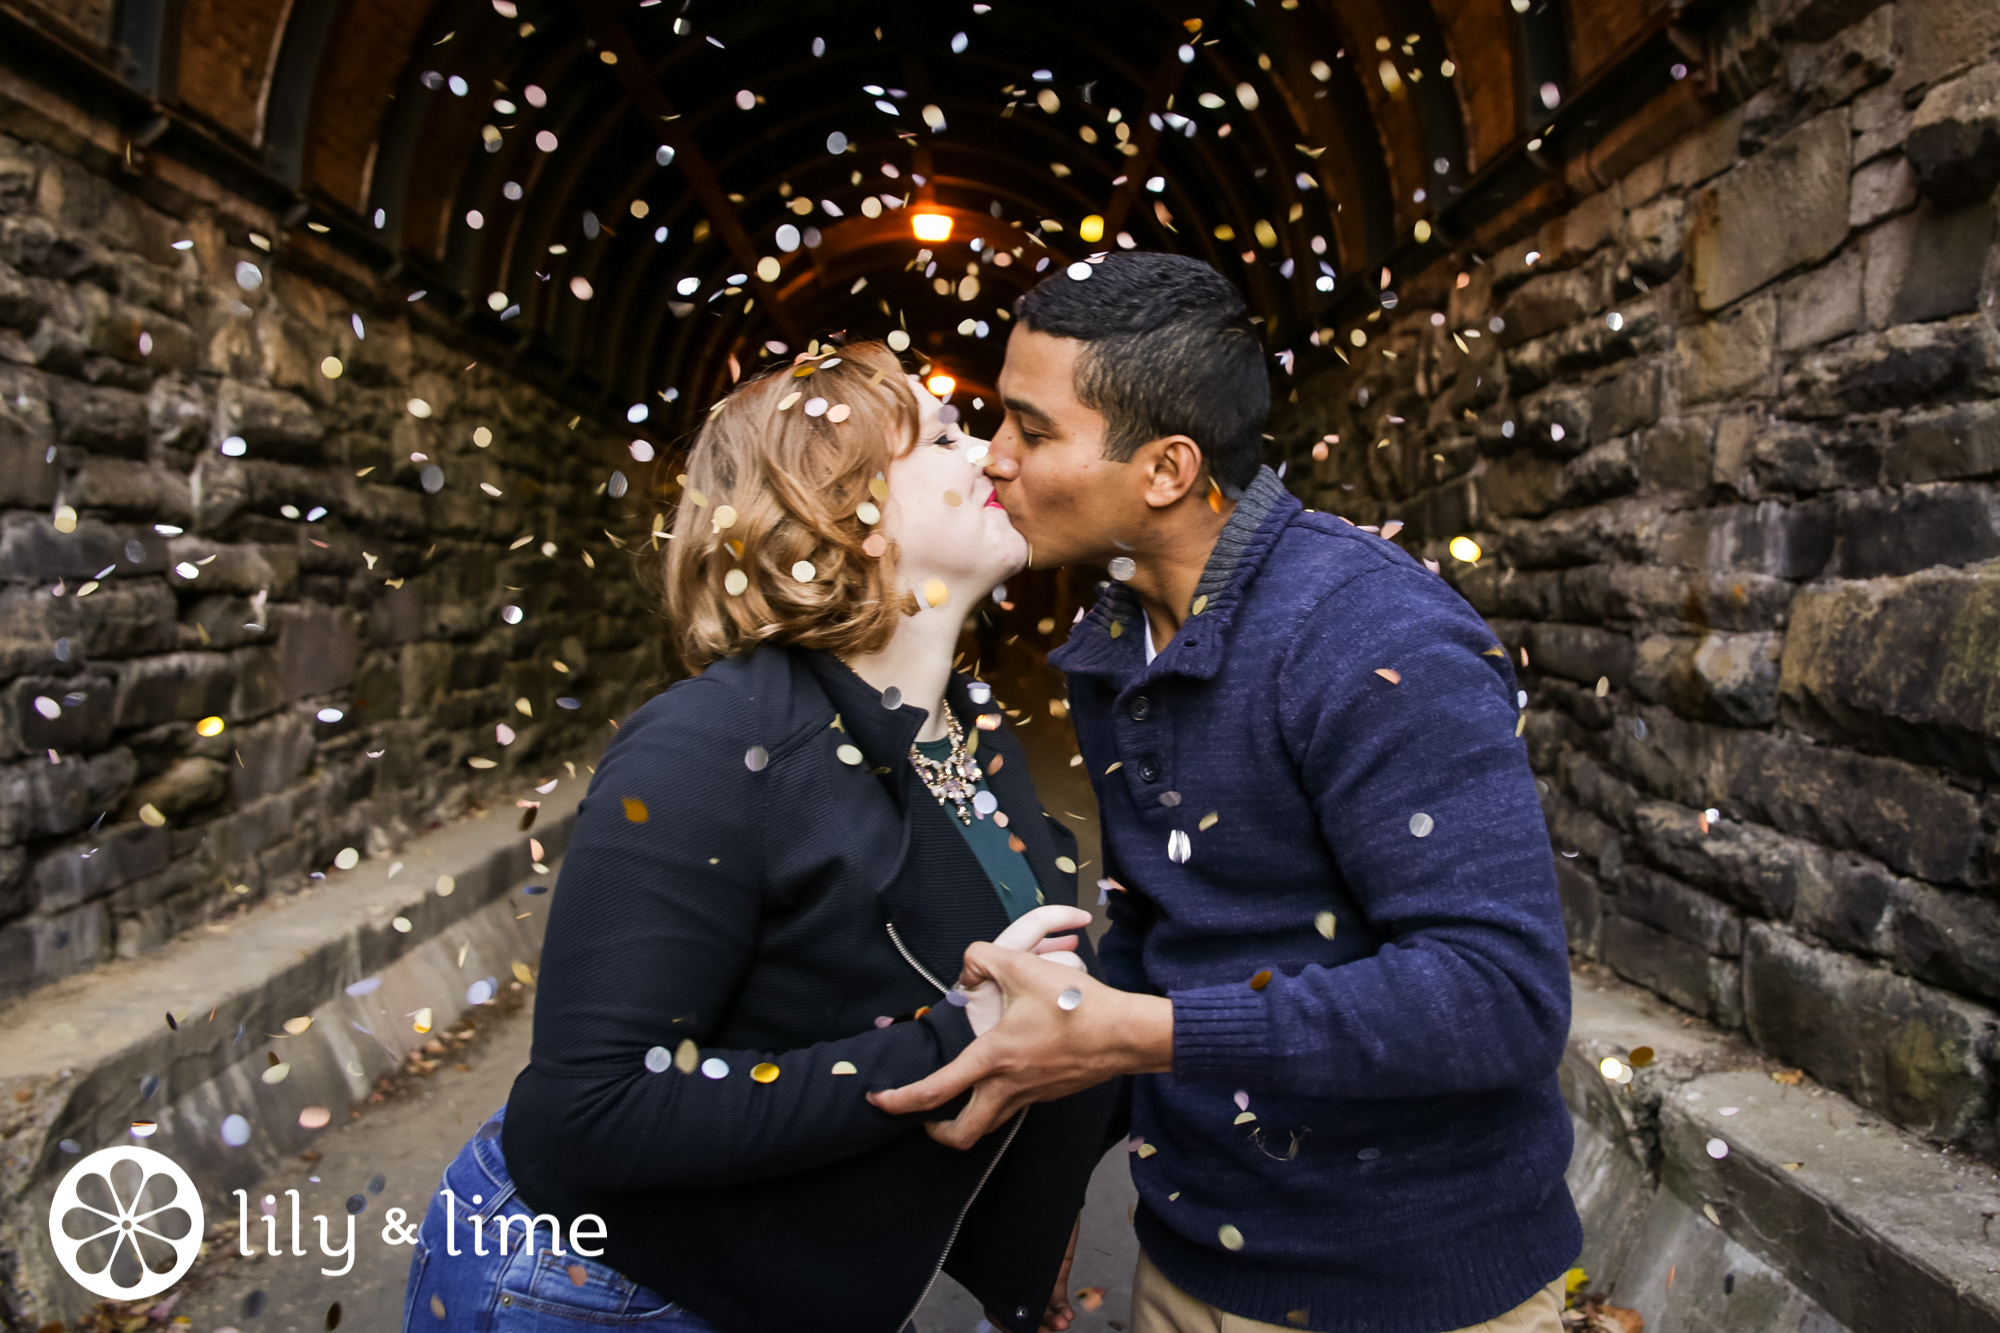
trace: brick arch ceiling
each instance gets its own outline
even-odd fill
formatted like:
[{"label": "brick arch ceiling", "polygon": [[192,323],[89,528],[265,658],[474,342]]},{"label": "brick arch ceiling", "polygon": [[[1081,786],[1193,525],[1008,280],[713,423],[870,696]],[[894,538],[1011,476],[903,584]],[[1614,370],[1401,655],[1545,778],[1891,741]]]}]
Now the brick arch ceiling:
[{"label": "brick arch ceiling", "polygon": [[[291,220],[333,227],[470,327],[615,402],[681,396],[654,424],[686,425],[738,367],[832,329],[875,335],[906,319],[922,352],[970,386],[991,386],[1006,325],[999,314],[1039,273],[1130,236],[1137,246],[1197,254],[1240,283],[1277,347],[1379,301],[1384,281],[1444,256],[1477,219],[1461,218],[1474,191],[1566,115],[1574,92],[1603,81],[1667,25],[1669,6],[1632,0],[1007,0],[994,4],[832,0],[551,0],[126,0],[124,25],[160,26],[179,103],[220,135],[239,140],[299,194]],[[871,195],[951,214],[956,226],[932,277],[915,267],[908,206],[864,216]],[[973,238],[1022,258],[1002,267],[970,249]],[[1078,225],[1093,213],[1106,221],[1103,241],[1082,241]],[[963,300],[958,282],[977,259],[979,293]],[[781,250],[786,223],[818,243]],[[955,332],[966,318],[986,321],[986,339]],[[764,258],[779,260],[775,279],[756,276]]]}]

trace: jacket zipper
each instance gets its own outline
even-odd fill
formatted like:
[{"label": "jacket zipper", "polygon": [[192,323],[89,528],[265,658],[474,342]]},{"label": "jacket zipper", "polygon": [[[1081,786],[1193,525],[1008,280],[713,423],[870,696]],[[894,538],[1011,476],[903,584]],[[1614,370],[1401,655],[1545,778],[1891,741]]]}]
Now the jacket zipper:
[{"label": "jacket zipper", "polygon": [[[999,1161],[1010,1146],[1024,1122],[1028,1110],[1025,1106],[1014,1117],[1005,1139],[988,1163],[975,1187],[962,1206],[930,1277],[905,1319],[898,1327],[898,1331],[911,1325],[917,1312],[934,1287],[966,1218]],[[888,922],[887,929],[893,944],[907,963],[942,993],[948,990],[913,955],[905,946],[893,923]]]}]

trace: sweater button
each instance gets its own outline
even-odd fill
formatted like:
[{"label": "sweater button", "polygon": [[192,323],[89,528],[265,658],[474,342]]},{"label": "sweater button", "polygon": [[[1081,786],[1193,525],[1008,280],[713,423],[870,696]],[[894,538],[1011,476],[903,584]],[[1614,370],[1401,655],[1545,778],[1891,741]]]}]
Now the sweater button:
[{"label": "sweater button", "polygon": [[501,1304],[511,1306],[512,1300],[511,1294],[503,1293],[501,1297]]},{"label": "sweater button", "polygon": [[1150,700],[1145,696],[1141,695],[1135,697],[1129,704],[1128,712],[1132,720],[1143,722],[1148,717],[1150,710]]},{"label": "sweater button", "polygon": [[1145,759],[1139,763],[1137,771],[1142,781],[1149,784],[1156,782],[1160,777],[1160,769],[1158,763],[1151,759]]}]

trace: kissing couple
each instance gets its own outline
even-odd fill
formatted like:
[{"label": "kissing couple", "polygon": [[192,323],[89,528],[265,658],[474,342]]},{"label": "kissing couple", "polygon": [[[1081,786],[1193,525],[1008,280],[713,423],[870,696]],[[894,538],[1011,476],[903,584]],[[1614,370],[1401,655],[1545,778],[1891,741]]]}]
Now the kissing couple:
[{"label": "kissing couple", "polygon": [[[547,926],[529,1066],[448,1169],[422,1228],[405,1300],[407,1333],[905,1333],[941,1271],[956,1278],[1007,1333],[1070,1328],[1069,1272],[1087,1180],[1103,1153],[1123,1143],[1139,1197],[1131,1332],[1556,1333],[1581,1228],[1564,1180],[1572,1128],[1555,1079],[1569,1021],[1569,975],[1549,843],[1518,725],[1513,669],[1488,628],[1439,576],[1380,536],[1301,505],[1261,461],[1270,389],[1261,343],[1236,289],[1203,262],[1164,254],[1113,253],[1050,277],[1019,300],[999,386],[1005,421],[991,442],[966,436],[881,343],[834,346],[739,383],[693,443],[664,567],[669,632],[689,675],[635,711],[608,747],[580,810]],[[1042,804],[1000,698],[952,667],[962,623],[1032,556],[1034,565],[1108,566],[1115,577],[1054,654],[1100,811],[1109,926],[1093,947],[1077,897],[1077,840]],[[443,1252],[452,1199],[504,1239],[484,1254]],[[601,1218],[597,1251],[562,1250],[560,1227]]]}]

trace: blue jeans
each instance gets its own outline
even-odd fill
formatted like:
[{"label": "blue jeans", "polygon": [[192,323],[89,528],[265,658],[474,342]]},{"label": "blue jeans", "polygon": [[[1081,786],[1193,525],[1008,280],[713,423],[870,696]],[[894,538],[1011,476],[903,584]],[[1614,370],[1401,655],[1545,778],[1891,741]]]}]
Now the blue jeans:
[{"label": "blue jeans", "polygon": [[[557,1254],[546,1228],[524,1230],[515,1217],[531,1223],[534,1215],[517,1196],[498,1142],[504,1108],[477,1132],[449,1165],[423,1219],[408,1278],[403,1319],[404,1333],[582,1333],[611,1326],[632,1333],[719,1333],[711,1325],[603,1263],[577,1253],[569,1243]],[[586,1229],[583,1242],[598,1247]],[[486,1254],[475,1252],[475,1233]]]}]

